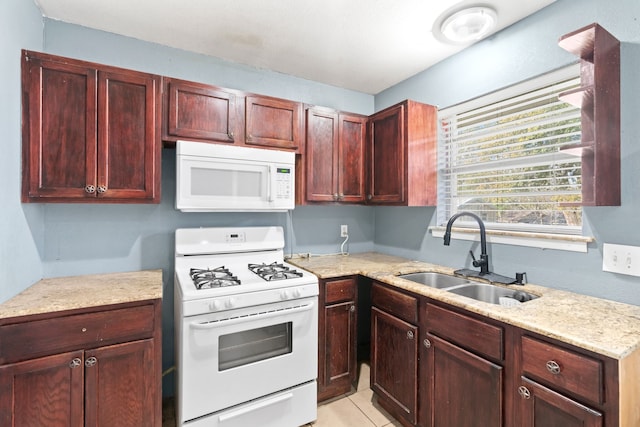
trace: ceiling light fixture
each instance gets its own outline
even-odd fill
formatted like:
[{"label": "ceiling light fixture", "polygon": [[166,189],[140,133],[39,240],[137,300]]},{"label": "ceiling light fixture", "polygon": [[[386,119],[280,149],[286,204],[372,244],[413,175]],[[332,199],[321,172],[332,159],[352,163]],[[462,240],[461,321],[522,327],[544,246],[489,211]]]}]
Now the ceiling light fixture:
[{"label": "ceiling light fixture", "polygon": [[460,10],[437,22],[441,22],[438,29],[441,35],[447,42],[455,44],[464,44],[481,39],[492,31],[496,27],[497,21],[497,15],[495,10],[491,8],[482,6],[476,6]]}]

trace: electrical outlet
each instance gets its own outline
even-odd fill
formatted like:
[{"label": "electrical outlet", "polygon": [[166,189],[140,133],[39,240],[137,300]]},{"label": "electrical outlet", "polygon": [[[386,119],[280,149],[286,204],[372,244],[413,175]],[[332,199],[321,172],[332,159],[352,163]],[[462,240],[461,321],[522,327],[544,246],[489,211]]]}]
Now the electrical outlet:
[{"label": "electrical outlet", "polygon": [[341,225],[340,228],[340,236],[343,237],[348,237],[348,225]]},{"label": "electrical outlet", "polygon": [[640,276],[640,247],[603,243],[603,271],[605,271],[636,276]]}]

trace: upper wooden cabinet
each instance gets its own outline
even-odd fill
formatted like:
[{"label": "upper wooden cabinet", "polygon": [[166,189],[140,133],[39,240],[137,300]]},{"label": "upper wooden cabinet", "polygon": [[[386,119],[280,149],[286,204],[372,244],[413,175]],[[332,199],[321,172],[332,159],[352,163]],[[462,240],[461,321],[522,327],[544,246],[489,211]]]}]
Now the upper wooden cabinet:
[{"label": "upper wooden cabinet", "polygon": [[372,204],[380,204],[414,206],[436,206],[437,195],[437,109],[433,106],[407,100],[370,116],[367,152],[368,186],[368,202]]},{"label": "upper wooden cabinet", "polygon": [[160,77],[153,75],[24,50],[22,57],[23,161],[22,202],[87,202],[160,203]]},{"label": "upper wooden cabinet", "polygon": [[163,141],[175,141],[179,139],[189,139],[228,143],[233,143],[243,140],[243,98],[233,91],[208,85],[169,78],[163,78]]},{"label": "upper wooden cabinet", "polygon": [[365,199],[365,189],[364,154],[367,117],[361,115],[339,112],[318,107],[313,107],[306,110],[306,163],[305,167],[306,193],[306,202],[327,202],[362,203]]},{"label": "upper wooden cabinet", "polygon": [[560,98],[581,108],[581,124],[582,140],[579,146],[568,146],[567,149],[580,154],[582,161],[582,205],[591,206],[619,206],[621,202],[620,145],[620,42],[598,24],[592,24],[561,37],[559,43],[561,47],[579,57],[581,66],[581,88],[561,94]]},{"label": "upper wooden cabinet", "polygon": [[246,145],[293,150],[301,153],[304,147],[303,140],[303,105],[298,102],[264,96],[248,95],[245,101],[245,141]]}]

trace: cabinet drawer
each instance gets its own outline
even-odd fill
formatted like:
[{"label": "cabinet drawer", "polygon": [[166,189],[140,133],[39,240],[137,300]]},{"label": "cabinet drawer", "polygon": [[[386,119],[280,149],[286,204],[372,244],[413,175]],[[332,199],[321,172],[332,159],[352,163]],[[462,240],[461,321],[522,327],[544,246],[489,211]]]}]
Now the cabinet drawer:
[{"label": "cabinet drawer", "polygon": [[372,289],[372,305],[377,307],[400,318],[401,319],[414,324],[417,324],[418,320],[418,302],[417,298],[388,288],[374,282]]},{"label": "cabinet drawer", "polygon": [[502,327],[492,325],[465,315],[461,314],[430,304],[427,305],[428,330],[434,334],[458,345],[476,352],[480,354],[496,360],[503,360],[504,356],[503,351],[504,332]]},{"label": "cabinet drawer", "polygon": [[525,374],[550,387],[564,390],[599,404],[603,403],[603,367],[601,361],[549,343],[528,337],[523,336],[521,340],[522,346],[522,369]]},{"label": "cabinet drawer", "polygon": [[145,305],[135,307],[72,315],[7,325],[0,327],[0,364],[13,362],[68,351],[82,349],[151,337],[154,329],[154,305]]},{"label": "cabinet drawer", "polygon": [[325,304],[337,303],[338,302],[353,300],[355,299],[356,283],[355,279],[351,278],[345,279],[333,280],[325,282]]}]

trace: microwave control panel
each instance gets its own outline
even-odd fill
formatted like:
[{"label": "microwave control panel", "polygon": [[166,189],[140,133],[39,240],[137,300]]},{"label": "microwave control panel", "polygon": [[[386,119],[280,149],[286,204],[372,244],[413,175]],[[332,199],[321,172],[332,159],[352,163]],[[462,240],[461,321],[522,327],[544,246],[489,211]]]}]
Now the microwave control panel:
[{"label": "microwave control panel", "polygon": [[289,167],[277,167],[275,176],[276,180],[276,198],[281,199],[289,199],[292,197],[293,177],[293,169]]}]

